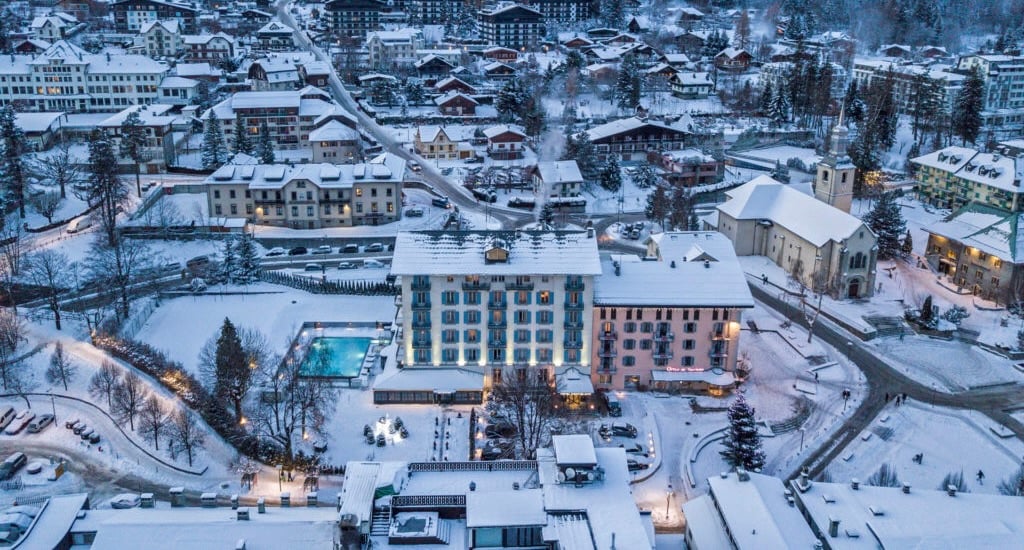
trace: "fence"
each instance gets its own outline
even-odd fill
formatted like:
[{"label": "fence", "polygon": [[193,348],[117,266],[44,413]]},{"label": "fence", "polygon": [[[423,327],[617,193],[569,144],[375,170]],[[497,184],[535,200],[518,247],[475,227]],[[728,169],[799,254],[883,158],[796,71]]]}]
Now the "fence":
[{"label": "fence", "polygon": [[142,309],[135,312],[128,321],[121,326],[119,333],[122,338],[133,339],[139,331],[145,324],[157,306],[157,301],[155,299],[147,301]]},{"label": "fence", "polygon": [[261,270],[256,276],[262,281],[287,286],[316,294],[335,294],[381,296],[394,296],[399,294],[399,289],[395,284],[384,281],[349,280],[343,281],[334,281],[322,280],[265,270]]},{"label": "fence", "polygon": [[445,472],[468,471],[528,471],[537,469],[537,462],[530,460],[518,460],[506,461],[474,461],[452,462],[415,462],[408,464],[409,472]]}]

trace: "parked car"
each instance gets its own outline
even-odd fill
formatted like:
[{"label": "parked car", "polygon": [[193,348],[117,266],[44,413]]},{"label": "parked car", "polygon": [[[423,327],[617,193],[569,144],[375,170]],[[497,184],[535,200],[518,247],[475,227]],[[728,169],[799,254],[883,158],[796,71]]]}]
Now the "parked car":
[{"label": "parked car", "polygon": [[7,457],[0,465],[0,480],[5,480],[11,477],[27,463],[27,456],[21,452],[15,452]]},{"label": "parked car", "polygon": [[69,429],[73,429],[80,421],[76,418],[71,418],[65,422],[65,428]]},{"label": "parked car", "polygon": [[93,432],[90,436],[89,438],[89,442],[93,444],[97,444],[101,441],[101,437],[100,436],[97,432]]},{"label": "parked car", "polygon": [[638,434],[637,428],[631,424],[627,423],[616,422],[611,425],[612,435],[623,437],[635,438]]},{"label": "parked car", "polygon": [[385,264],[377,260],[369,259],[363,261],[363,268],[382,268],[386,267]]},{"label": "parked car", "polygon": [[330,254],[333,250],[331,246],[327,245],[321,245],[313,250],[312,254],[320,255],[325,254]]},{"label": "parked car", "polygon": [[282,247],[274,247],[267,251],[264,257],[269,257],[282,256],[286,254],[287,250]]},{"label": "parked car", "polygon": [[424,216],[425,212],[424,208],[420,206],[415,206],[410,208],[406,209],[405,216],[410,217],[420,217]]},{"label": "parked car", "polygon": [[88,425],[83,422],[78,424],[73,428],[73,432],[75,435],[79,435],[88,428]]},{"label": "parked car", "polygon": [[354,262],[350,262],[345,261],[338,263],[338,269],[346,270],[349,269],[355,269],[358,267]]},{"label": "parked car", "polygon": [[77,233],[91,227],[92,223],[91,217],[87,215],[72,220],[68,225],[66,231],[71,234]]},{"label": "parked car", "polygon": [[377,242],[369,244],[365,248],[365,253],[380,253],[385,251],[384,244]]},{"label": "parked car", "polygon": [[342,250],[342,252],[347,254],[352,253],[359,253],[359,245],[355,244],[346,244]]},{"label": "parked car", "polygon": [[422,168],[418,162],[414,160],[410,161],[409,162],[409,168],[414,172],[421,172]]},{"label": "parked car", "polygon": [[633,472],[640,471],[648,469],[651,465],[644,463],[642,463],[634,459],[627,459],[627,467],[628,471]]},{"label": "parked car", "polygon": [[6,428],[14,419],[16,415],[16,410],[12,406],[7,406],[0,409],[0,430],[1,431]]},{"label": "parked car", "polygon": [[210,256],[202,255],[189,259],[186,264],[187,269],[194,275],[202,275],[209,268],[211,261]]},{"label": "parked car", "polygon": [[130,509],[139,506],[142,497],[138,494],[132,493],[123,493],[112,498],[110,502],[111,508],[118,509]]},{"label": "parked car", "polygon": [[11,435],[15,435],[19,433],[28,426],[29,423],[34,419],[36,415],[28,409],[18,414],[10,423],[7,427],[4,433]]},{"label": "parked car", "polygon": [[307,254],[308,251],[306,247],[298,246],[289,250],[288,253],[289,256],[303,255]]},{"label": "parked car", "polygon": [[95,432],[96,431],[92,428],[88,428],[80,434],[80,438],[83,440],[89,440],[89,439]]},{"label": "parked car", "polygon": [[438,207],[447,209],[451,207],[450,199],[446,196],[441,197],[433,198],[431,202],[432,205]]},{"label": "parked car", "polygon": [[317,263],[307,263],[304,268],[304,272],[319,272],[324,271],[324,265]]},{"label": "parked car", "polygon": [[54,420],[54,416],[51,414],[42,414],[30,423],[27,425],[27,433],[39,433],[51,425]]},{"label": "parked car", "polygon": [[638,443],[633,443],[628,445],[620,444],[619,447],[624,448],[625,452],[628,454],[638,455],[642,456],[647,457],[648,455],[647,451]]},{"label": "parked car", "polygon": [[622,415],[621,403],[615,395],[609,392],[604,393],[604,394],[609,416],[616,417],[621,417]]}]

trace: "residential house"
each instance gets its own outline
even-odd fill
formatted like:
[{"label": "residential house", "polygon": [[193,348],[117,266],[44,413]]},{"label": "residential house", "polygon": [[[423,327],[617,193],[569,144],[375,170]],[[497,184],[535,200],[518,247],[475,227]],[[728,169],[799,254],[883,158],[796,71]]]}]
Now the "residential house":
[{"label": "residential house", "polygon": [[71,113],[86,112],[116,112],[133,105],[150,104],[158,98],[158,85],[168,70],[167,66],[142,55],[92,54],[64,40],[52,44],[42,55],[0,55],[0,104],[16,104],[22,111],[63,112]]},{"label": "residential house", "polygon": [[561,161],[541,161],[531,170],[535,191],[539,196],[552,197],[575,197],[581,195],[583,184],[583,178],[575,160],[563,160]]},{"label": "residential house", "polygon": [[251,61],[246,71],[247,78],[251,81],[253,89],[258,91],[275,90],[293,90],[304,85],[302,69],[309,64],[318,66],[322,63],[310,52],[279,52],[269,54]]},{"label": "residential house", "polygon": [[918,54],[923,58],[930,59],[938,59],[951,57],[950,55],[945,47],[927,45],[922,47],[918,50]]},{"label": "residential house", "polygon": [[615,120],[587,130],[587,136],[594,145],[600,159],[604,160],[614,154],[623,160],[642,160],[647,158],[647,152],[654,151],[680,149],[685,148],[693,135],[692,123],[688,117],[684,117],[673,123],[668,123],[636,117]]},{"label": "residential house", "polygon": [[439,112],[443,115],[450,116],[474,116],[476,107],[479,103],[471,97],[459,92],[450,92],[434,99],[434,102],[438,107]]},{"label": "residential house", "polygon": [[626,29],[631,33],[637,34],[649,32],[653,29],[650,19],[646,16],[636,15],[631,15],[626,25]]},{"label": "residential house", "polygon": [[996,153],[983,153],[971,148],[951,146],[934,152],[912,159],[920,197],[930,204],[944,208],[957,209],[969,203],[978,203],[1013,212],[1024,211],[1024,190],[1021,186],[1024,175],[1024,157],[1010,157]]},{"label": "residential house", "polygon": [[418,76],[428,85],[432,84],[434,81],[447,77],[455,65],[444,57],[436,54],[429,54],[415,61],[413,66],[416,71]]},{"label": "residential house", "polygon": [[206,179],[209,212],[211,216],[248,220],[258,224],[303,229],[383,224],[398,221],[401,217],[401,196],[406,166],[405,159],[384,153],[366,163],[272,164],[222,166]]},{"label": "residential house", "polygon": [[870,229],[860,220],[847,213],[766,176],[760,176],[743,185],[725,192],[727,199],[705,220],[705,225],[722,233],[731,240],[738,256],[764,256],[809,288],[819,288],[836,298],[867,298],[873,295],[876,279],[877,239]]},{"label": "residential house", "polygon": [[908,59],[913,56],[913,50],[910,46],[898,44],[883,44],[878,51],[879,55],[886,57]]},{"label": "residential house", "polygon": [[451,92],[460,92],[466,94],[471,95],[476,93],[476,89],[464,81],[454,76],[450,76],[435,83],[434,88],[436,91],[443,94]]},{"label": "residential house", "polygon": [[402,340],[399,344],[403,367],[458,367],[481,373],[495,383],[507,376],[537,376],[551,381],[563,366],[589,367],[591,358],[590,341],[594,279],[601,271],[594,231],[475,231],[469,232],[421,231],[398,233],[390,274],[402,277]]},{"label": "residential house", "polygon": [[485,137],[487,141],[487,147],[486,151],[491,158],[497,160],[510,160],[522,158],[525,150],[525,140],[527,136],[520,129],[507,125],[498,125],[487,128],[483,131]]},{"label": "residential house", "polygon": [[514,49],[500,46],[494,46],[484,49],[482,52],[482,58],[494,61],[499,61],[503,63],[515,63],[518,58],[518,51]]},{"label": "residential house", "polygon": [[540,12],[532,8],[517,4],[509,4],[491,9],[481,10],[478,15],[478,30],[481,37],[489,44],[524,50],[536,48],[545,32],[543,17]]},{"label": "residential house", "polygon": [[145,23],[140,27],[138,35],[135,39],[135,46],[141,47],[143,52],[150,57],[177,57],[183,48],[182,35],[177,20],[159,20]]},{"label": "residential house", "polygon": [[423,158],[430,160],[446,160],[467,159],[472,157],[474,153],[472,148],[468,142],[452,138],[443,126],[423,126],[417,127],[413,143],[416,153]]},{"label": "residential house", "polygon": [[723,71],[740,72],[747,70],[753,60],[753,56],[745,50],[730,47],[717,54],[714,58],[715,67]]},{"label": "residential house", "polygon": [[674,96],[684,99],[704,99],[711,95],[715,90],[715,82],[709,72],[694,72],[680,71],[668,80],[670,90]]},{"label": "residential house", "polygon": [[177,20],[183,33],[188,34],[193,34],[197,32],[199,10],[185,3],[177,3],[160,0],[122,0],[110,4],[110,11],[113,13],[116,31],[120,33],[137,33],[145,23],[161,20]]},{"label": "residential house", "polygon": [[56,8],[75,17],[79,21],[84,22],[91,16],[91,8],[88,0],[57,0],[55,4]]},{"label": "residential house", "polygon": [[254,47],[254,51],[261,52],[280,52],[293,50],[296,46],[294,38],[295,30],[277,20],[274,20],[267,23],[256,32],[256,43]]},{"label": "residential house", "polygon": [[191,105],[199,100],[200,80],[170,75],[162,79],[158,88],[158,94],[157,103],[181,106]]},{"label": "residential house", "polygon": [[602,274],[595,279],[592,358],[594,387],[615,390],[649,389],[662,392],[701,391],[719,395],[735,386],[745,373],[737,373],[738,353],[742,312],[755,306],[745,276],[730,241],[719,232],[672,232],[649,238],[645,255],[615,254],[602,258]]},{"label": "residential house", "polygon": [[321,88],[327,88],[329,85],[330,77],[332,73],[332,69],[329,62],[319,61],[312,61],[298,66],[300,77],[304,84]]},{"label": "residential house", "polygon": [[13,53],[18,54],[38,54],[42,53],[52,45],[49,41],[34,39],[29,38],[14,42],[13,49]]},{"label": "residential house", "polygon": [[333,120],[355,129],[357,120],[343,107],[332,99],[329,93],[310,86],[301,90],[283,91],[240,92],[215,105],[201,116],[204,121],[212,112],[221,122],[226,144],[230,150],[234,141],[235,124],[244,124],[246,132],[253,136],[258,136],[262,124],[266,124],[276,148],[287,150],[305,149],[311,147],[309,133]]},{"label": "residential house", "polygon": [[197,62],[195,63],[178,63],[174,68],[174,74],[177,76],[191,79],[199,81],[204,81],[211,85],[215,85],[224,77],[223,70],[212,66],[207,62]]},{"label": "residential house", "polygon": [[504,63],[498,61],[494,61],[483,66],[482,69],[483,75],[488,78],[495,79],[502,79],[511,78],[516,75],[516,69]]},{"label": "residential house", "polygon": [[387,4],[379,0],[332,0],[325,5],[324,10],[330,24],[331,33],[336,37],[352,39],[362,43],[370,32],[381,30],[380,14],[386,10]]},{"label": "residential house", "polygon": [[360,135],[358,130],[337,120],[330,120],[318,128],[310,131],[308,139],[312,147],[312,162],[345,163],[353,163],[360,155]]},{"label": "residential house", "polygon": [[24,137],[24,142],[30,151],[47,151],[55,141],[62,138],[62,123],[65,113],[55,112],[41,112],[37,113],[15,112],[15,125],[21,130]]},{"label": "residential house", "polygon": [[718,183],[724,179],[725,163],[696,149],[682,149],[680,150],[670,150],[659,153],[649,153],[649,160],[653,155],[654,161],[665,171],[661,176],[673,186],[684,187],[691,187]]},{"label": "residential house", "polygon": [[34,17],[30,25],[30,37],[34,39],[47,41],[51,43],[69,38],[86,27],[75,16],[62,12],[52,12],[48,15]]},{"label": "residential house", "polygon": [[236,54],[236,44],[234,38],[222,32],[214,34],[186,35],[182,37],[184,52],[183,60],[195,63],[210,63],[217,64],[226,59],[233,59]]},{"label": "residential house", "polygon": [[571,32],[569,36],[560,37],[560,44],[567,49],[573,50],[577,50],[594,46],[596,42],[585,36],[579,35]]},{"label": "residential house", "polygon": [[[131,113],[138,113],[145,137],[140,153],[142,159],[140,167],[142,173],[153,174],[165,172],[167,166],[176,162],[172,125],[178,117],[168,112],[174,107],[168,104],[153,104],[130,107],[100,122],[97,126],[111,137],[115,151],[119,151],[121,136],[121,126]],[[133,165],[131,171],[134,172],[134,162],[131,158],[119,157],[119,164],[124,165]]]},{"label": "residential house", "polygon": [[701,22],[704,18],[705,14],[699,10],[692,7],[684,7],[679,10],[680,15],[677,21],[678,25],[685,28],[695,23]]},{"label": "residential house", "polygon": [[423,47],[422,30],[411,28],[404,28],[392,31],[373,31],[368,34],[366,44],[368,55],[368,61],[371,68],[378,69],[395,69],[412,65],[417,59],[417,50]]}]

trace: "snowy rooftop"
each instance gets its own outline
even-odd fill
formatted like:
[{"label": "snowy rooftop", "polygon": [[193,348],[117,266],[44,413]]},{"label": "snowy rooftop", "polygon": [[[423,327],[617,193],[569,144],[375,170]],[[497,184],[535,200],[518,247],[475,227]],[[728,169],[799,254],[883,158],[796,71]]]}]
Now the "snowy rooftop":
[{"label": "snowy rooftop", "polygon": [[687,115],[682,119],[672,124],[667,124],[663,122],[652,120],[644,120],[637,117],[631,117],[612,121],[587,130],[589,138],[593,141],[610,137],[619,134],[649,127],[683,133],[692,133],[692,122]]},{"label": "snowy rooftop", "polygon": [[583,178],[575,160],[565,160],[563,161],[544,161],[538,163],[537,168],[540,178],[547,184],[583,182]]},{"label": "snowy rooftop", "polygon": [[958,177],[969,181],[1015,193],[1022,192],[1020,184],[1024,174],[1024,158],[1014,158],[992,153],[982,153],[970,148],[951,146],[935,152],[912,159],[913,163],[952,173]]},{"label": "snowy rooftop", "polygon": [[829,538],[830,547],[837,550],[865,548],[1010,548],[1019,547],[1024,533],[1024,499],[1012,496],[1002,496],[977,493],[959,493],[951,497],[944,491],[912,488],[909,494],[903,493],[901,488],[876,487],[862,484],[855,491],[850,484],[814,482],[806,493],[796,493],[811,519],[821,529],[827,532],[829,517],[839,521],[839,537]]},{"label": "snowy rooftop", "polygon": [[309,138],[310,142],[321,141],[346,141],[344,140],[354,141],[359,139],[359,135],[358,131],[336,120],[331,120],[321,127],[317,129],[310,131]]},{"label": "snowy rooftop", "polygon": [[168,71],[168,66],[143,55],[127,54],[91,54],[77,46],[63,40],[54,43],[43,52],[37,55],[8,55],[0,56],[0,74],[21,74],[26,75],[31,73],[31,65],[48,65],[53,60],[59,60],[69,65],[85,65],[89,74],[162,74]]},{"label": "snowy rooftop", "polygon": [[165,76],[162,80],[158,88],[189,88],[198,87],[199,81],[189,78],[178,76]]},{"label": "snowy rooftop", "polygon": [[[532,468],[517,469],[478,471],[467,470],[425,471],[407,472],[404,483],[398,493],[404,496],[429,495],[468,495],[472,493],[489,494],[513,490],[515,484],[525,488],[531,477],[536,478],[536,469]],[[470,483],[475,483],[475,490],[470,492]]]},{"label": "snowy rooftop", "polygon": [[555,435],[551,437],[556,463],[561,466],[564,465],[584,465],[593,467],[597,462],[593,441],[589,435],[583,434],[574,434],[570,435]]},{"label": "snowy rooftop", "polygon": [[15,124],[26,133],[37,133],[46,131],[59,119],[65,114],[61,112],[40,112],[36,113],[15,113]]},{"label": "snowy rooftop", "polygon": [[78,513],[85,508],[88,498],[88,494],[81,494],[56,495],[49,498],[46,503],[40,506],[41,509],[30,529],[14,546],[19,550],[50,550],[61,547],[64,538],[75,521]]},{"label": "snowy rooftop", "polygon": [[766,548],[781,549],[809,549],[815,547],[816,538],[798,510],[786,502],[785,487],[780,479],[762,474],[748,473],[749,479],[741,481],[738,474],[732,473],[724,477],[713,477],[708,479],[711,495],[717,504],[717,508],[738,550],[753,550]]},{"label": "snowy rooftop", "polygon": [[457,98],[460,98],[473,104],[479,104],[476,100],[469,96],[458,91],[450,91],[434,99],[434,103],[438,105],[443,105]]},{"label": "snowy rooftop", "polygon": [[821,246],[830,240],[839,241],[848,238],[864,224],[853,216],[779,182],[767,176],[762,175],[739,187],[726,192],[729,200],[717,206],[718,211],[738,220],[768,220],[784,227],[816,246]]},{"label": "snowy rooftop", "polygon": [[230,43],[234,43],[235,39],[231,36],[223,32],[219,32],[215,34],[185,35],[182,36],[182,40],[184,44],[189,45],[193,44],[198,45],[207,44],[211,41],[216,38],[224,39]]},{"label": "snowy rooftop", "polygon": [[306,180],[321,188],[347,188],[358,182],[402,182],[405,171],[405,160],[399,157],[384,153],[366,163],[348,164],[318,163],[293,165],[275,164],[246,165],[242,166],[230,165],[221,166],[203,182],[209,185],[247,185],[252,189],[281,189],[291,181]]},{"label": "snowy rooftop", "polygon": [[209,63],[204,62],[202,63],[181,63],[175,66],[175,71],[178,76],[184,77],[207,76],[215,76],[219,77],[222,73],[221,69],[212,67]]},{"label": "snowy rooftop", "polygon": [[174,106],[167,104],[153,104],[144,106],[132,106],[110,116],[98,124],[102,127],[119,127],[127,118],[132,112],[138,112],[141,124],[145,126],[166,126],[172,124],[177,117],[176,115],[169,115],[165,114]]},{"label": "snowy rooftop", "polygon": [[483,492],[475,491],[466,494],[466,527],[471,528],[515,526],[542,526],[546,524],[547,515],[544,509],[543,495],[541,489],[524,489],[518,490],[506,489],[508,490]]},{"label": "snowy rooftop", "polygon": [[482,130],[485,137],[489,139],[492,139],[505,133],[512,133],[525,139],[526,135],[522,130],[517,127],[505,124],[492,126]]},{"label": "snowy rooftop", "polygon": [[[567,512],[584,512],[589,522],[593,542],[597,549],[613,548],[612,537],[616,538],[613,546],[618,550],[649,550],[654,546],[648,535],[630,489],[630,475],[627,470],[625,450],[620,448],[599,448],[594,450],[599,465],[604,471],[604,480],[577,487],[573,484],[559,483],[557,479],[558,469],[551,449],[538,449],[538,460],[539,478],[544,491],[544,504],[548,513]],[[559,547],[577,547],[577,543],[559,541]]]},{"label": "snowy rooftop", "polygon": [[[649,240],[647,256],[655,259],[647,261],[635,255],[616,255],[605,257],[602,262],[603,273],[595,279],[595,303],[599,305],[664,305],[710,307],[753,307],[753,301],[744,274],[737,260],[732,243],[719,232],[679,232],[657,235]],[[614,261],[619,262],[619,274],[615,273]]]},{"label": "snowy rooftop", "polygon": [[381,464],[370,462],[360,462],[350,461],[346,465],[343,490],[341,497],[342,502],[339,514],[352,514],[359,518],[360,523],[369,521],[372,517],[373,501],[378,482],[378,477],[381,472]]},{"label": "snowy rooftop", "polygon": [[264,515],[251,510],[249,521],[238,521],[234,510],[226,507],[208,508],[131,509],[112,514],[108,520],[101,524],[91,550],[119,550],[139,547],[142,540],[147,550],[177,550],[187,548],[236,548],[239,541],[245,539],[246,550],[277,550],[281,548],[301,548],[305,550],[333,550],[337,516],[334,507],[313,508],[301,507],[286,508],[270,507]]},{"label": "snowy rooftop", "polygon": [[462,232],[419,231],[399,233],[396,239],[391,274],[400,275],[599,275],[601,271],[596,238],[579,231],[472,231]]},{"label": "snowy rooftop", "polygon": [[442,392],[448,392],[468,390],[481,391],[484,386],[483,375],[466,369],[428,367],[424,368],[406,368],[394,371],[377,379],[374,385],[374,389],[380,391],[413,391],[432,390]]},{"label": "snowy rooftop", "polygon": [[1002,260],[1017,263],[1024,261],[1024,238],[1018,230],[1021,214],[1007,212],[972,202],[949,217],[924,228],[929,233],[961,242],[966,246],[975,248],[987,254],[994,255]]}]

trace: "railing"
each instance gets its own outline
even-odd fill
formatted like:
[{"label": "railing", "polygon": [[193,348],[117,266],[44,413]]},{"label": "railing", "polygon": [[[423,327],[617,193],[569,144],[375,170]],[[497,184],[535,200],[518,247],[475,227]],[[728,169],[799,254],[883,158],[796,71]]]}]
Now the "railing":
[{"label": "railing", "polygon": [[710,339],[715,340],[728,340],[730,339],[727,333],[723,331],[711,331],[709,334]]},{"label": "railing", "polygon": [[728,355],[728,347],[723,347],[719,349],[712,348],[708,355],[711,357],[724,357]]},{"label": "railing", "polygon": [[599,336],[600,341],[612,341],[617,340],[617,333],[613,331],[604,331]]},{"label": "railing", "polygon": [[503,309],[507,308],[508,302],[504,300],[499,301],[488,301],[488,309]]},{"label": "railing", "polygon": [[414,278],[411,284],[411,290],[416,291],[429,291],[431,287],[430,280],[418,280]]},{"label": "railing", "polygon": [[507,328],[507,323],[508,325],[506,318],[501,320],[488,320],[487,324],[488,328]]},{"label": "railing", "polygon": [[504,348],[507,344],[507,340],[502,339],[500,340],[493,340],[489,339],[487,343],[488,347],[493,348]]},{"label": "railing", "polygon": [[431,508],[458,507],[464,507],[466,502],[466,495],[393,495],[391,498],[391,505],[393,509],[402,508],[414,508],[427,507]]},{"label": "railing", "polygon": [[536,470],[538,462],[530,460],[510,460],[508,461],[495,461],[491,462],[473,461],[443,462],[413,462],[408,464],[408,471],[413,472],[443,472],[466,471],[525,471]]},{"label": "railing", "polygon": [[670,349],[655,349],[652,356],[656,359],[670,359],[674,356],[674,352]]},{"label": "railing", "polygon": [[567,349],[581,349],[583,345],[583,341],[572,341],[566,340],[568,341],[564,341],[564,347]]},{"label": "railing", "polygon": [[563,325],[565,329],[583,329],[583,321],[565,321]]},{"label": "railing", "polygon": [[613,347],[611,348],[601,348],[598,353],[599,357],[617,357],[617,349]]},{"label": "railing", "polygon": [[568,310],[580,310],[584,309],[584,305],[583,301],[570,302],[568,301],[564,303],[564,308]]},{"label": "railing", "polygon": [[507,282],[505,286],[506,290],[524,290],[528,291],[534,289],[534,282],[516,282]]},{"label": "railing", "polygon": [[412,343],[412,348],[417,349],[430,348],[432,344],[430,339],[414,339]]},{"label": "railing", "polygon": [[596,374],[614,374],[617,372],[617,368],[615,366],[611,366],[607,367],[600,366],[596,368]]},{"label": "railing", "polygon": [[660,331],[654,333],[653,339],[656,341],[665,342],[670,342],[674,341],[674,333],[670,331]]},{"label": "railing", "polygon": [[485,282],[480,281],[472,282],[468,282],[464,281],[462,284],[462,289],[465,291],[481,291],[490,289],[490,284]]},{"label": "railing", "polygon": [[420,321],[414,319],[412,322],[412,328],[431,328],[431,322],[429,319]]},{"label": "railing", "polygon": [[430,309],[432,303],[428,300],[422,301],[416,300],[412,300],[411,305],[412,309]]},{"label": "railing", "polygon": [[567,291],[578,290],[585,290],[585,284],[582,280],[576,281],[569,279],[565,284],[565,288]]}]

